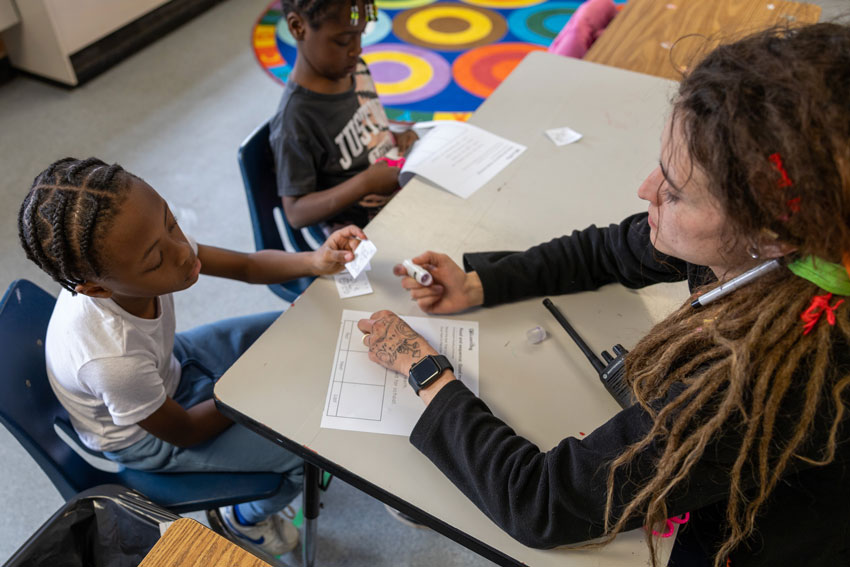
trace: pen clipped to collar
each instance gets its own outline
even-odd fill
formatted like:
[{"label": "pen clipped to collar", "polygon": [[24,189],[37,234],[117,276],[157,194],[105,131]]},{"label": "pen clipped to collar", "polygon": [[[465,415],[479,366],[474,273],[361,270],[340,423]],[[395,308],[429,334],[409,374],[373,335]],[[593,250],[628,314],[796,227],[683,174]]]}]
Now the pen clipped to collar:
[{"label": "pen clipped to collar", "polygon": [[750,283],[756,279],[771,272],[780,267],[782,263],[780,259],[774,259],[763,263],[734,278],[714,289],[700,296],[691,302],[691,306],[695,308],[708,305],[710,303]]}]

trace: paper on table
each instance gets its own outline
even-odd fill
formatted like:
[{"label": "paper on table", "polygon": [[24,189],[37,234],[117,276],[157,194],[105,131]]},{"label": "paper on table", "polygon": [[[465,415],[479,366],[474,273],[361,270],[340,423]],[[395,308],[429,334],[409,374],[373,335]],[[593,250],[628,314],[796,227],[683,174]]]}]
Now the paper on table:
[{"label": "paper on table", "polygon": [[568,127],[560,127],[562,128],[557,128],[546,130],[545,133],[556,146],[561,146],[573,143],[581,139],[583,135]]},{"label": "paper on table", "polygon": [[466,198],[480,188],[521,154],[525,151],[526,147],[464,122],[448,121],[441,121],[427,129],[427,133],[413,146],[406,157],[406,162],[400,173],[399,180],[401,185],[405,185],[414,174],[418,174],[454,194]]},{"label": "paper on table", "polygon": [[[386,369],[368,359],[368,349],[362,342],[362,334],[356,326],[360,319],[369,317],[371,312],[344,310],[335,354],[321,427],[346,430],[409,436],[415,424],[424,410],[424,405],[408,384],[407,377]],[[455,377],[463,381],[477,396],[479,371],[478,322],[426,317],[401,317],[439,351],[447,356],[453,365]]]},{"label": "paper on table", "polygon": [[334,275],[335,282],[337,287],[340,298],[343,299],[368,294],[373,292],[366,272],[365,270],[359,274],[357,278],[352,278],[350,274],[346,272],[342,272]]}]

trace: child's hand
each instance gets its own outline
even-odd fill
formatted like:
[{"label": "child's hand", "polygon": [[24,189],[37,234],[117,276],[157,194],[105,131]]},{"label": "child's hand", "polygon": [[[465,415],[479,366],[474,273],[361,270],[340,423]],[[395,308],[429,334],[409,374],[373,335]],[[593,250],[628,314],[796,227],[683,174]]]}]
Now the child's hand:
[{"label": "child's hand", "polygon": [[314,273],[318,275],[333,274],[342,270],[345,263],[354,259],[354,251],[361,241],[367,239],[365,233],[357,226],[349,225],[332,233],[320,248],[313,253],[313,261]]},{"label": "child's hand", "polygon": [[394,139],[400,155],[405,156],[415,142],[419,139],[417,134],[411,129],[400,133],[394,134]]},{"label": "child's hand", "polygon": [[423,267],[431,274],[434,280],[430,286],[423,286],[407,274],[406,269],[400,264],[393,267],[394,274],[402,277],[401,284],[403,288],[409,290],[411,299],[417,302],[418,306],[426,313],[446,314],[459,312],[482,304],[484,299],[482,284],[476,272],[466,273],[447,255],[429,251],[411,259],[413,263]]},{"label": "child's hand", "polygon": [[369,193],[386,194],[391,194],[399,188],[398,178],[400,170],[399,168],[388,166],[386,162],[382,161],[378,161],[365,170],[361,175],[367,176],[367,185],[369,189]]}]

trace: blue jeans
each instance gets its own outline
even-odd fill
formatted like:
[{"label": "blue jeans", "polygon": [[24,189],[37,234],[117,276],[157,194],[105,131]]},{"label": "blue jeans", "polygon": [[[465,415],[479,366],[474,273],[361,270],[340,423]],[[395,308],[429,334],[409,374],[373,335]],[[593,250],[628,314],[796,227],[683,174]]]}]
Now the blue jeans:
[{"label": "blue jeans", "polygon": [[[239,512],[247,522],[257,522],[286,507],[302,490],[303,460],[256,433],[236,423],[211,440],[188,448],[177,447],[150,434],[127,448],[104,454],[110,459],[133,469],[161,472],[276,472],[282,474],[283,480],[279,492],[269,498],[239,505]],[[188,408],[213,397],[214,384],[235,361],[268,327],[280,314],[275,312],[220,321],[177,334],[175,338],[174,353],[182,367],[181,379],[173,399],[183,407]]]}]

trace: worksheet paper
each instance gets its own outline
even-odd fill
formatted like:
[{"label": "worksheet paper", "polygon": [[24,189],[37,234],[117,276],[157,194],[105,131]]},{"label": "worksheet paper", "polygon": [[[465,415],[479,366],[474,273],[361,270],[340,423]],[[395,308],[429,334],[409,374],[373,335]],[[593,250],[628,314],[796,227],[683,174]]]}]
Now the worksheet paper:
[{"label": "worksheet paper", "polygon": [[430,129],[416,128],[417,132],[427,131],[414,145],[406,157],[406,161],[400,173],[399,180],[403,187],[415,173],[454,194],[466,198],[480,188],[525,151],[526,147],[464,122],[450,121],[429,122]]},{"label": "worksheet paper", "polygon": [[[325,428],[409,436],[425,407],[408,383],[407,377],[386,369],[368,359],[368,349],[362,342],[363,333],[357,328],[357,321],[370,316],[372,312],[344,310],[341,323],[321,426]],[[425,317],[405,317],[403,319],[437,350],[448,357],[454,368],[454,373],[473,393],[478,394],[479,358],[479,334],[477,322]]]}]

